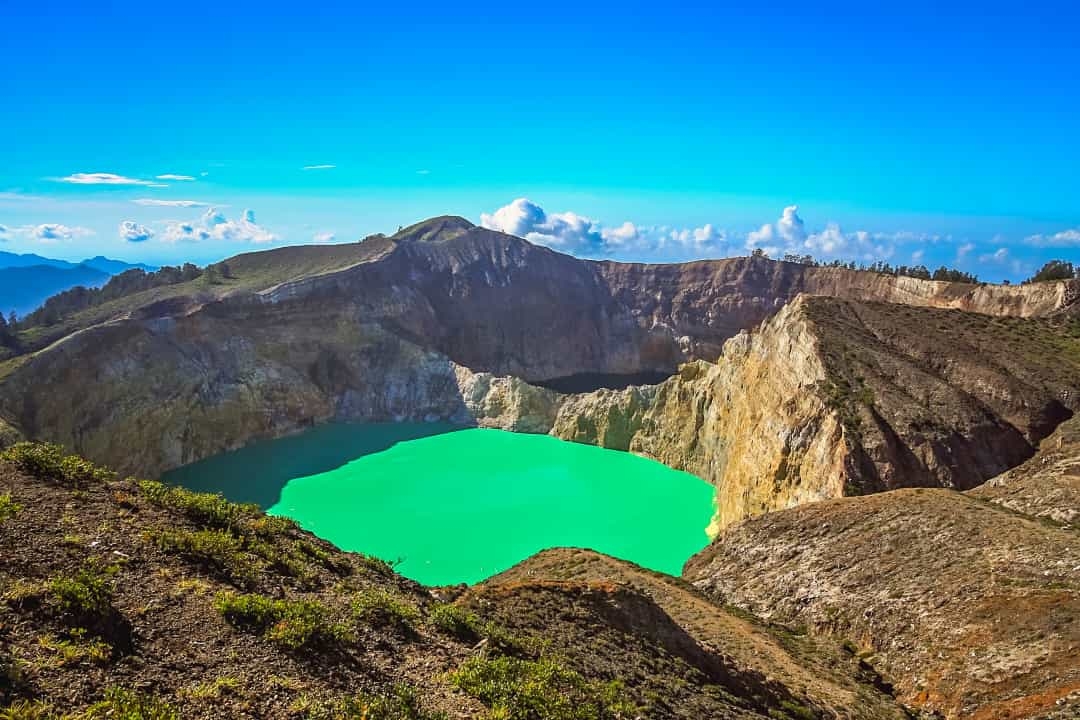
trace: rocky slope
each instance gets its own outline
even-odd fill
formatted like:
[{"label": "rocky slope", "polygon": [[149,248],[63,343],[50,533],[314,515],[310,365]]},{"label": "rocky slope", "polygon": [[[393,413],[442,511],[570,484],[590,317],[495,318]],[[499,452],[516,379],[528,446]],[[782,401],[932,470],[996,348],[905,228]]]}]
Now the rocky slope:
[{"label": "rocky slope", "polygon": [[1071,518],[1077,497],[1070,473],[1080,459],[1074,440],[1075,422],[1046,440],[1029,462],[969,493],[940,489],[906,489],[857,498],[838,499],[766,515],[725,528],[711,546],[687,563],[684,576],[717,601],[732,603],[771,620],[804,626],[813,634],[846,639],[895,686],[905,702],[955,718],[1077,717],[1080,712],[1080,535],[1074,527],[1056,522],[1054,518]]},{"label": "rocky slope", "polygon": [[527,718],[535,720],[629,720],[633,718],[874,718],[901,720],[908,716],[874,672],[837,644],[793,637],[785,629],[730,613],[680,582],[591,552],[552,551],[462,594],[462,588],[427,589],[396,575],[388,564],[362,555],[342,553],[283,519],[266,517],[255,508],[115,475],[46,447],[20,445],[0,456],[0,717],[81,720],[105,718],[280,718],[397,720],[451,718]]},{"label": "rocky slope", "polygon": [[[554,428],[559,436],[637,450],[700,473],[718,484],[726,471],[724,441],[670,436],[693,428],[673,428],[661,415],[683,422],[687,412],[670,401],[710,384],[704,379],[660,393],[648,432],[640,433],[655,391],[641,390],[569,400],[523,386],[519,380],[469,380],[477,374],[540,381],[591,373],[615,375],[674,370],[683,360],[717,360],[723,343],[805,292],[1054,317],[1074,302],[1075,288],[1069,282],[1010,288],[939,283],[749,258],[659,266],[582,261],[454,218],[439,218],[406,229],[391,238],[377,236],[346,246],[285,248],[233,257],[216,276],[142,292],[81,311],[51,326],[24,328],[19,337],[25,352],[0,366],[0,420],[25,437],[55,440],[98,461],[150,475],[264,437],[280,436],[326,420],[449,420],[487,423],[531,431]],[[1027,444],[1011,437],[1006,463],[1023,459]],[[783,334],[778,330],[732,340],[732,359],[754,338]],[[836,493],[812,486],[791,495],[802,499]],[[995,456],[974,474],[982,478],[1003,459]],[[722,375],[727,371],[701,366],[684,372]],[[744,504],[753,512],[762,504],[750,496]],[[762,373],[784,372],[768,362]],[[834,460],[823,456],[816,461],[827,467]]]},{"label": "rocky slope", "polygon": [[1080,327],[1071,319],[993,319],[980,314],[806,297],[790,305],[756,331],[728,340],[717,363],[697,362],[684,366],[679,374],[658,387],[629,448],[705,478],[717,486],[717,527],[749,516],[825,498],[866,493],[907,486],[971,488],[1030,457],[1039,441],[1078,408],[1080,379]]},{"label": "rocky slope", "polygon": [[509,378],[485,380],[486,397],[466,393],[469,414],[483,425],[550,433],[565,439],[636,452],[698,475],[717,486],[716,529],[749,516],[819,500],[913,486],[971,488],[1030,457],[1039,442],[1078,407],[1080,380],[1080,325],[1070,318],[990,318],[981,314],[802,296],[759,328],[729,340],[716,363],[698,360],[684,365],[675,376],[658,385],[561,397]]},{"label": "rocky slope", "polygon": [[1049,437],[1042,442],[1036,455],[1020,466],[996,477],[970,492],[972,496],[992,502],[1014,511],[1070,526],[1080,526],[1080,417],[1065,422]]}]

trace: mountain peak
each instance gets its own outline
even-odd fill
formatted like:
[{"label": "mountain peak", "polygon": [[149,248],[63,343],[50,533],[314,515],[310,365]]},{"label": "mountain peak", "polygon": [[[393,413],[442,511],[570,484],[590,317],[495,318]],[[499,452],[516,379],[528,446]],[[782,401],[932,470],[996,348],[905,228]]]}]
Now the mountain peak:
[{"label": "mountain peak", "polygon": [[421,242],[444,242],[464,234],[476,226],[464,217],[448,215],[435,217],[428,219],[398,230],[391,238],[398,241]]}]

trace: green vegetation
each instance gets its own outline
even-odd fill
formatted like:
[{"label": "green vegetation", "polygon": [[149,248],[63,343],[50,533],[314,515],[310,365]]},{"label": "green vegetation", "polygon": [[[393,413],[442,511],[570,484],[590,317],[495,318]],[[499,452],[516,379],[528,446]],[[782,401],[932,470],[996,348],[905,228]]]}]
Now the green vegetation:
[{"label": "green vegetation", "polygon": [[241,689],[240,681],[233,677],[217,677],[213,682],[198,683],[192,687],[181,690],[181,694],[195,700],[216,700],[228,695],[238,695]]},{"label": "green vegetation", "polygon": [[[853,261],[834,260],[830,262],[818,261],[812,255],[785,253],[781,261],[815,267],[828,267],[877,273],[883,275],[912,277],[917,279],[978,284],[979,280],[976,275],[955,269],[942,266],[932,272],[924,265],[909,266],[905,265],[892,266],[888,262],[880,261],[860,264]],[[757,257],[767,257],[763,250],[757,249],[752,254]]]},{"label": "green vegetation", "polygon": [[108,662],[112,653],[112,648],[106,643],[98,639],[85,640],[85,630],[80,628],[70,632],[70,639],[58,638],[51,635],[44,635],[38,640],[41,647],[54,653],[54,663],[61,667],[80,664],[84,662],[103,664]]},{"label": "green vegetation", "polygon": [[818,714],[806,706],[787,700],[782,700],[780,704],[781,709],[769,709],[769,716],[778,720],[817,720]]},{"label": "green vegetation", "polygon": [[275,542],[285,534],[297,528],[292,520],[264,515],[257,505],[232,503],[219,494],[200,493],[150,480],[140,480],[139,485],[144,495],[156,504],[178,511],[203,528],[199,530],[167,529],[149,532],[147,537],[164,551],[177,554],[208,567],[236,585],[249,587],[265,567],[296,579],[300,586],[309,588],[317,585],[318,577],[311,569],[312,564],[320,564],[338,575],[349,575],[353,568],[346,559],[336,557],[312,542],[284,543]]},{"label": "green vegetation", "polygon": [[22,506],[14,502],[10,493],[0,494],[0,523],[12,517],[22,509]]},{"label": "green vegetation", "polygon": [[93,483],[105,482],[115,477],[113,473],[78,456],[65,454],[62,445],[51,443],[19,442],[0,453],[0,459],[12,463],[21,471],[39,478],[55,480],[77,488]]},{"label": "green vegetation", "polygon": [[352,604],[352,614],[355,621],[385,627],[391,627],[405,633],[413,633],[420,619],[420,611],[399,595],[382,589],[370,589],[359,593],[354,598]]},{"label": "green vegetation", "polygon": [[48,585],[48,590],[53,600],[61,610],[81,618],[103,618],[110,610],[113,597],[111,578],[118,570],[117,566],[102,567],[97,563],[89,562],[73,575],[64,575],[53,578]]},{"label": "green vegetation", "polygon": [[846,432],[855,440],[862,436],[863,422],[859,407],[864,406],[869,407],[873,405],[874,397],[872,389],[866,386],[861,381],[849,382],[844,376],[836,375],[828,380],[820,383],[820,391],[825,400],[826,405],[837,412],[840,421]]},{"label": "green vegetation", "polygon": [[112,687],[105,691],[105,699],[91,706],[83,717],[87,720],[180,720],[179,712],[169,703],[150,695],[119,687]]},{"label": "green vegetation", "polygon": [[307,709],[304,716],[308,720],[441,720],[446,717],[444,713],[434,713],[423,710],[420,706],[415,688],[407,684],[402,683],[395,685],[391,694],[375,695],[364,694],[316,703]]},{"label": "green vegetation", "polygon": [[349,639],[349,632],[343,625],[331,622],[327,608],[317,601],[276,600],[259,594],[239,594],[228,592],[219,595],[215,601],[215,607],[229,623],[241,629],[260,632],[270,640],[288,649],[298,649],[302,647],[325,646]]},{"label": "green vegetation", "polygon": [[1050,281],[1069,280],[1080,276],[1080,268],[1076,267],[1070,262],[1062,260],[1051,260],[1044,265],[1031,277],[1024,281],[1024,284]]},{"label": "green vegetation", "polygon": [[39,701],[19,700],[0,710],[0,720],[52,720],[56,717],[53,713],[50,705]]},{"label": "green vegetation", "polygon": [[623,697],[623,688],[618,682],[600,683],[587,680],[575,671],[564,666],[551,657],[532,661],[503,656],[494,658],[474,656],[450,676],[451,682],[461,690],[475,697],[491,709],[489,720],[617,720],[637,717],[637,707]]},{"label": "green vegetation", "polygon": [[177,487],[169,486],[157,481],[140,480],[139,485],[145,495],[154,503],[178,510],[187,515],[193,522],[214,528],[231,529],[237,528],[243,519],[252,520],[257,518],[260,522],[259,527],[265,534],[269,529],[286,526],[263,522],[261,510],[256,505],[232,503],[219,494],[200,493]]},{"label": "green vegetation", "polygon": [[201,276],[204,272],[191,263],[186,263],[181,267],[163,267],[154,273],[138,269],[131,269],[114,276],[101,288],[89,288],[78,286],[48,298],[42,306],[20,320],[18,324],[21,328],[45,325],[53,325],[77,312],[132,294],[157,287],[187,282]]},{"label": "green vegetation", "polygon": [[260,563],[243,551],[243,541],[222,530],[165,530],[150,533],[149,537],[159,548],[168,553],[175,553],[197,562],[241,585],[248,585],[254,582],[257,577]]},{"label": "green vegetation", "polygon": [[483,621],[474,613],[460,606],[448,603],[435,605],[432,609],[429,616],[433,625],[440,631],[464,642],[474,643],[486,639],[490,650],[511,654],[524,654],[530,651],[532,643],[526,639],[515,636],[503,627],[492,621]]},{"label": "green vegetation", "polygon": [[434,605],[429,616],[431,621],[437,629],[451,636],[467,642],[476,642],[480,636],[479,630],[481,622],[477,615],[459,606],[448,603]]}]

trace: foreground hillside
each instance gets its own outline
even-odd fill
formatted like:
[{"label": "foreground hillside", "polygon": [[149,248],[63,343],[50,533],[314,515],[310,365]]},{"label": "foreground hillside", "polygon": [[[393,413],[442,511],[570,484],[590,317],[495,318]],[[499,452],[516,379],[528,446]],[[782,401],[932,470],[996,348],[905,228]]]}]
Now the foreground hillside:
[{"label": "foreground hillside", "polygon": [[429,590],[398,576],[381,560],[341,552],[278,518],[216,498],[117,477],[49,446],[21,444],[0,456],[0,709],[3,718],[151,718],[491,718],[528,720],[650,718],[907,718],[881,679],[848,649],[728,612],[682,582],[584,551],[552,551],[472,589]]},{"label": "foreground hillside", "polygon": [[1080,532],[1070,524],[1076,512],[1076,470],[1080,465],[1075,420],[1047,439],[1032,460],[970,493],[933,489],[911,489],[817,503],[756,518],[725,528],[712,545],[686,564],[685,577],[716,600],[731,603],[769,619],[804,626],[814,635],[846,638],[858,646],[860,656],[894,682],[904,702],[953,717],[973,718],[1080,717]]}]

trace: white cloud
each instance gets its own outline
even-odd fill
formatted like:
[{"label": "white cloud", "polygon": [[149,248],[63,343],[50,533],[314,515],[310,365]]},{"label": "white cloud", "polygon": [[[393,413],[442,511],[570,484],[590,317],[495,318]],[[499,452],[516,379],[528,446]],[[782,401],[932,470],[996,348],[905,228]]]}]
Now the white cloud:
[{"label": "white cloud", "polygon": [[774,223],[764,225],[760,228],[747,234],[744,245],[747,250],[760,248],[772,257],[779,257],[785,254],[802,255],[809,254],[820,260],[851,259],[870,261],[887,259],[895,255],[895,243],[913,240],[918,236],[912,233],[876,233],[863,230],[846,233],[837,222],[829,222],[821,232],[808,232],[796,204],[783,208],[781,217]]},{"label": "white cloud", "polygon": [[199,201],[187,200],[165,200],[141,198],[133,200],[134,203],[143,206],[166,207],[193,208],[210,207],[209,203]]},{"label": "white cloud", "polygon": [[330,164],[318,164],[314,165],[305,166],[301,169],[307,171],[320,170],[325,170],[332,169],[336,168],[336,165]]},{"label": "white cloud", "polygon": [[958,247],[956,255],[958,260],[965,258],[968,255],[975,249],[974,243],[968,242],[963,244]]},{"label": "white cloud", "polygon": [[163,174],[155,176],[155,179],[160,180],[187,181],[194,181],[195,177],[187,175],[173,174]]},{"label": "white cloud", "polygon": [[133,185],[159,187],[166,187],[151,181],[127,177],[111,173],[76,173],[68,176],[56,179],[57,181],[72,184],[95,185]]},{"label": "white cloud", "polygon": [[600,227],[588,218],[572,212],[548,214],[538,205],[525,198],[519,198],[490,214],[481,214],[481,226],[525,238],[532,242],[573,254],[594,255],[606,254],[605,242]]},{"label": "white cloud", "polygon": [[209,208],[204,214],[199,223],[181,222],[168,222],[162,235],[162,239],[167,242],[196,242],[214,240],[237,242],[247,242],[259,244],[276,241],[278,237],[256,222],[254,211],[245,209],[240,220],[229,220],[218,208]]},{"label": "white cloud", "polygon": [[481,214],[481,226],[515,235],[560,251],[587,257],[607,257],[617,253],[623,256],[641,257],[662,254],[665,259],[709,256],[716,257],[728,254],[728,234],[710,224],[697,228],[673,228],[665,226],[639,226],[629,221],[609,228],[576,212],[548,213],[536,203],[524,198],[519,198],[489,214]]},{"label": "white cloud", "polygon": [[144,242],[150,239],[155,234],[149,228],[132,220],[125,220],[119,224],[119,236],[126,241],[134,243]]},{"label": "white cloud", "polygon": [[324,232],[317,232],[312,235],[312,240],[317,243],[329,243],[334,241],[336,236],[333,232],[326,231]]},{"label": "white cloud", "polygon": [[638,225],[630,221],[610,226],[575,212],[549,213],[536,203],[524,198],[520,198],[490,213],[481,214],[481,226],[515,235],[560,251],[587,257],[616,257],[624,259],[666,262],[745,255],[751,250],[761,247],[770,257],[779,258],[786,254],[811,255],[822,261],[836,260],[870,262],[890,259],[906,244],[913,263],[920,263],[925,255],[922,245],[952,240],[951,236],[908,231],[888,232],[862,230],[847,232],[837,222],[828,222],[822,230],[812,231],[800,215],[798,205],[786,206],[777,220],[749,232],[734,232],[710,223],[696,228]]},{"label": "white cloud", "polygon": [[92,230],[81,227],[72,227],[61,224],[46,223],[34,226],[25,226],[20,229],[22,233],[39,242],[49,244],[64,241],[69,241],[78,237],[83,237],[95,234]]},{"label": "white cloud", "polygon": [[1059,248],[1080,246],[1080,229],[1068,229],[1049,235],[1038,234],[1029,236],[1025,239],[1025,243],[1039,247],[1057,247]]}]

